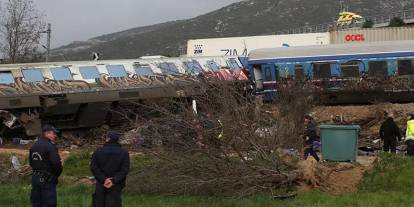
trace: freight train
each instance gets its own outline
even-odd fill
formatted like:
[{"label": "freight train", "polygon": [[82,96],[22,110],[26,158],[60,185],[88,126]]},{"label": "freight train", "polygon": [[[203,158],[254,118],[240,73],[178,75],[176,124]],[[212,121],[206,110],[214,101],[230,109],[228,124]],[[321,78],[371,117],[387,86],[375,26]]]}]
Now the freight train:
[{"label": "freight train", "polygon": [[40,134],[42,122],[49,122],[60,129],[71,128],[86,128],[95,127],[113,121],[114,116],[110,110],[120,103],[135,100],[145,100],[163,98],[171,98],[190,97],[201,93],[200,79],[213,79],[221,81],[244,81],[249,80],[238,57],[223,57],[177,58],[146,58],[123,60],[90,61],[76,62],[64,62],[0,65],[0,115],[2,122],[1,126],[2,132],[20,130],[30,137]]},{"label": "freight train", "polygon": [[414,40],[408,40],[404,41],[390,41],[366,43],[342,44],[281,48],[258,49],[251,52],[248,58],[248,66],[250,73],[250,77],[255,84],[257,93],[264,96],[268,100],[277,99],[277,92],[280,85],[294,80],[303,82],[308,87],[314,87],[318,93],[318,99],[325,104],[348,104],[369,103],[381,101],[396,102],[414,102]]}]

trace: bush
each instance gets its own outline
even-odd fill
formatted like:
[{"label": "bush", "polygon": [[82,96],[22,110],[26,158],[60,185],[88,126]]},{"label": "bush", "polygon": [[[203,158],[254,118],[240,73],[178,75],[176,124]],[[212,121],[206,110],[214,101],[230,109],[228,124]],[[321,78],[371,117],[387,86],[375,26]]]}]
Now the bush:
[{"label": "bush", "polygon": [[402,19],[398,17],[394,17],[393,20],[392,18],[389,24],[389,27],[401,27],[406,25],[406,24],[403,19]]},{"label": "bush", "polygon": [[145,105],[136,103],[141,107],[159,111],[161,115],[156,118],[146,119],[141,116],[141,120],[136,125],[146,130],[140,131],[145,140],[157,140],[157,144],[145,152],[151,159],[146,161],[140,168],[130,173],[128,191],[143,193],[175,195],[196,195],[242,197],[264,192],[269,193],[282,189],[287,190],[293,186],[293,181],[296,177],[296,161],[286,154],[286,149],[293,148],[299,149],[302,145],[301,135],[303,128],[303,117],[310,108],[309,98],[306,91],[301,87],[293,83],[287,83],[279,88],[278,104],[270,105],[267,111],[257,106],[253,98],[243,91],[238,83],[226,85],[219,83],[206,83],[206,93],[196,97],[198,111],[196,115],[188,101],[170,100],[163,104],[151,104]]},{"label": "bush", "polygon": [[372,20],[368,19],[363,23],[362,28],[373,28],[374,24],[374,22]]}]

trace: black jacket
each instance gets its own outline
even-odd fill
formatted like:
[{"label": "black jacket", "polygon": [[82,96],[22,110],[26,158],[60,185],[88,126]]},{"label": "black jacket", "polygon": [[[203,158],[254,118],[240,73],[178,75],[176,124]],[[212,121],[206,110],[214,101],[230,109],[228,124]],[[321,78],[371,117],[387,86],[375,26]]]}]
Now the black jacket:
[{"label": "black jacket", "polygon": [[127,150],[122,148],[120,144],[113,142],[108,142],[104,146],[97,149],[92,156],[91,165],[91,170],[97,181],[98,182],[103,184],[106,178],[112,178],[114,184],[116,185],[120,184],[125,186],[126,177],[129,171],[130,160],[129,159],[129,154]]},{"label": "black jacket", "polygon": [[379,134],[380,134],[380,138],[383,140],[390,141],[396,141],[396,138],[398,138],[398,140],[401,140],[401,133],[399,128],[392,118],[387,118],[387,119],[381,126]]},{"label": "black jacket", "polygon": [[304,137],[305,139],[308,138],[305,142],[306,145],[312,145],[314,141],[317,141],[318,139],[317,130],[318,124],[313,120],[311,120],[307,125],[304,132]]},{"label": "black jacket", "polygon": [[42,173],[47,173],[53,176],[53,180],[57,183],[57,179],[61,174],[63,169],[60,156],[57,149],[56,145],[49,140],[45,138],[40,137],[33,145],[30,150],[29,157],[29,162],[31,167],[33,171],[44,172]]}]

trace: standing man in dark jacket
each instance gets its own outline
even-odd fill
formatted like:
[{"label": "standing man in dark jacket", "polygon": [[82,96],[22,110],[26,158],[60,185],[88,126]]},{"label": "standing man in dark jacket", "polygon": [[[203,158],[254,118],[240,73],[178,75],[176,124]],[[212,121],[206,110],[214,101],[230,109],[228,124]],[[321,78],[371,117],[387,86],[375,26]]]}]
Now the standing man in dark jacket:
[{"label": "standing man in dark jacket", "polygon": [[29,157],[29,162],[31,167],[33,171],[32,178],[32,182],[31,201],[33,207],[53,207],[57,206],[56,186],[58,182],[58,178],[62,172],[63,167],[62,166],[60,157],[55,142],[57,135],[57,130],[53,127],[49,125],[44,125],[42,128],[42,134],[40,138],[34,143],[30,150]]},{"label": "standing man in dark jacket", "polygon": [[122,148],[118,141],[120,137],[120,133],[113,131],[109,131],[107,134],[106,142],[103,147],[97,149],[92,156],[91,165],[91,170],[96,180],[96,189],[93,198],[93,207],[122,207],[121,194],[123,187],[124,189],[127,173],[128,175],[130,161],[129,160],[129,155],[128,151]]},{"label": "standing man in dark jacket", "polygon": [[317,124],[315,120],[309,115],[306,115],[305,118],[305,128],[304,137],[305,141],[304,154],[304,159],[308,159],[307,158],[310,154],[315,160],[319,162],[321,160],[320,159],[314,149],[314,142],[318,140],[317,129]]},{"label": "standing man in dark jacket", "polygon": [[402,136],[399,128],[393,119],[393,115],[394,114],[391,113],[387,114],[387,118],[382,124],[379,132],[381,140],[384,142],[383,149],[386,153],[387,152],[391,151],[391,153],[396,153],[397,140],[401,141]]}]

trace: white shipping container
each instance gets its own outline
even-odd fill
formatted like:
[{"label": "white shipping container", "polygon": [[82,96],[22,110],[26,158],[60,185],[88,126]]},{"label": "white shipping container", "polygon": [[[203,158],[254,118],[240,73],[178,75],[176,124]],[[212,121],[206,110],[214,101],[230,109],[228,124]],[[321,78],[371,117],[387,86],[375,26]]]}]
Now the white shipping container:
[{"label": "white shipping container", "polygon": [[384,28],[374,28],[358,29],[354,29],[334,31],[331,32],[330,42],[333,44],[359,43],[368,42],[390,41],[407,40],[414,40],[414,27],[388,27]]},{"label": "white shipping container", "polygon": [[187,46],[187,57],[213,56],[247,56],[251,50],[266,48],[298,46],[317,45],[321,45],[330,44],[330,37],[329,33],[309,33],[305,34],[274,35],[262,36],[238,37],[221,38],[201,39],[189,40]]}]

